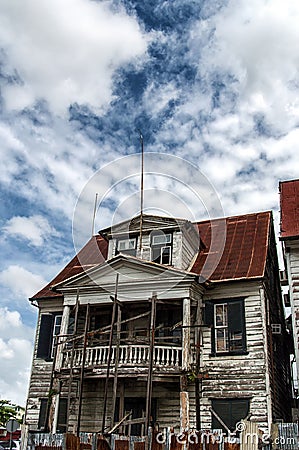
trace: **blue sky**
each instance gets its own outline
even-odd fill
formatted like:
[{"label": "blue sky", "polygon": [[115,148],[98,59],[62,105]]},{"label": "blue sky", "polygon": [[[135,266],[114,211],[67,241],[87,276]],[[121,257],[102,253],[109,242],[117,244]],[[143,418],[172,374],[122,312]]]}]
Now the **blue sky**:
[{"label": "blue sky", "polygon": [[[192,163],[218,194],[225,215],[273,209],[278,224],[278,181],[299,177],[299,153],[297,149],[299,138],[299,4],[291,0],[174,0],[170,1],[156,0],[50,0],[1,0],[0,5],[0,125],[1,155],[0,178],[1,187],[0,220],[1,233],[0,288],[0,351],[2,363],[0,378],[0,396],[24,405],[27,389],[36,316],[36,311],[27,300],[58,272],[74,254],[73,217],[79,217],[82,242],[90,234],[91,220],[90,209],[96,192],[100,192],[101,207],[97,213],[96,228],[104,228],[114,221],[138,212],[138,158],[130,159],[140,151],[138,130],[142,129],[146,153],[165,153]],[[190,186],[197,183],[183,169],[178,160],[170,157],[146,176],[146,207],[199,221],[205,214],[200,202],[182,188],[182,180]],[[88,207],[76,202],[87,183],[90,188]],[[127,155],[134,168],[130,180],[125,179],[128,168],[120,159]],[[170,211],[169,192],[183,199]],[[169,176],[176,173],[176,181]],[[82,206],[81,215],[75,214]]]}]

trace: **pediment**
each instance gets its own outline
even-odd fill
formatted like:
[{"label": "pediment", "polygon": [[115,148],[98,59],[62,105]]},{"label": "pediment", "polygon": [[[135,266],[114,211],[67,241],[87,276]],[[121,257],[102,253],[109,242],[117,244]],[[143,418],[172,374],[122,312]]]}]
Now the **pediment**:
[{"label": "pediment", "polygon": [[89,269],[80,274],[70,278],[52,287],[58,291],[80,288],[102,287],[114,285],[118,277],[118,284],[127,285],[153,283],[155,280],[167,282],[176,279],[179,281],[185,279],[193,280],[196,276],[195,274],[149,262],[130,256],[121,254],[116,257],[98,266]]}]

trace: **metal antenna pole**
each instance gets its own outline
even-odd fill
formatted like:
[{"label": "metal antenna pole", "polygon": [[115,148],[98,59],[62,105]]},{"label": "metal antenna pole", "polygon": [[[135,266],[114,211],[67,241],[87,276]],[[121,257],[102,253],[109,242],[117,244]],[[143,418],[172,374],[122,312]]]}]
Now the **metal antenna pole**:
[{"label": "metal antenna pole", "polygon": [[141,165],[140,194],[140,230],[139,247],[141,253],[142,247],[142,238],[143,218],[143,212],[144,192],[144,145],[143,136],[140,130],[139,131],[140,135],[141,153]]},{"label": "metal antenna pole", "polygon": [[96,210],[98,197],[98,193],[96,193],[95,196],[94,209],[93,214],[92,225],[92,229],[91,238],[95,233],[95,222]]}]

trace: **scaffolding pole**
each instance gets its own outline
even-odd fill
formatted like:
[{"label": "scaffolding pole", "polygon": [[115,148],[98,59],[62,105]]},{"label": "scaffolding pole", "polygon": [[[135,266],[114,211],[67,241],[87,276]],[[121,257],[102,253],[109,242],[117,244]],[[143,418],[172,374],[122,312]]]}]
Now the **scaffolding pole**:
[{"label": "scaffolding pole", "polygon": [[[68,387],[67,409],[67,415],[66,424],[67,430],[66,429],[67,433],[69,428],[70,406],[72,389],[73,375],[73,364],[74,356],[75,344],[75,340],[72,340],[71,356],[70,363],[70,371]],[[75,336],[77,332],[78,321],[79,305],[80,307],[79,298],[79,289],[78,287],[76,297],[75,314],[74,325],[73,336]]]},{"label": "scaffolding pole", "polygon": [[118,369],[120,348],[120,343],[121,321],[121,308],[119,304],[117,307],[117,322],[116,326],[117,334],[116,342],[115,361],[115,368],[114,373],[113,388],[112,407],[111,420],[112,426],[114,425],[114,421],[116,402],[117,389],[118,381]]},{"label": "scaffolding pole", "polygon": [[151,300],[151,305],[150,328],[150,341],[149,358],[148,375],[147,388],[146,405],[145,428],[145,432],[147,436],[148,431],[150,424],[151,411],[152,395],[152,377],[154,357],[155,330],[156,312],[156,305],[157,299],[156,294],[153,293]]},{"label": "scaffolding pole", "polygon": [[106,413],[107,409],[108,389],[110,371],[112,355],[113,332],[115,320],[117,302],[117,295],[118,285],[119,275],[118,273],[116,277],[115,290],[115,294],[113,298],[113,303],[112,314],[111,325],[109,341],[109,348],[108,353],[107,370],[105,384],[104,395],[103,408],[102,429],[102,433],[103,435],[105,431]]},{"label": "scaffolding pole", "polygon": [[79,436],[80,431],[81,419],[82,403],[83,393],[84,371],[85,364],[86,358],[86,350],[88,338],[87,333],[88,329],[89,317],[90,308],[90,304],[88,302],[86,309],[85,327],[84,332],[83,350],[82,361],[80,377],[79,396],[78,418],[77,419],[77,436]]}]

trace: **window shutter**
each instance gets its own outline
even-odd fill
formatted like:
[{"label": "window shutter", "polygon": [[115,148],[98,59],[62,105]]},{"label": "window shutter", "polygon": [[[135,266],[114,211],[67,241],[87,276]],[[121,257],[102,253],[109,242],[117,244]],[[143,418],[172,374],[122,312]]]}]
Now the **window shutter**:
[{"label": "window shutter", "polygon": [[58,419],[57,428],[57,432],[63,433],[66,432],[66,428],[67,412],[67,399],[65,398],[60,398],[59,401]]},{"label": "window shutter", "polygon": [[46,419],[47,407],[48,403],[48,399],[41,399],[39,415],[38,425],[38,429],[44,430],[46,427],[45,421]]},{"label": "window shutter", "polygon": [[244,305],[244,301],[245,300],[241,299],[237,301],[233,301],[228,303],[228,324],[229,340],[232,335],[240,334],[242,340],[241,344],[242,346],[242,350],[246,351],[246,341],[245,324]]},{"label": "window shutter", "polygon": [[37,358],[41,358],[46,359],[50,357],[50,353],[52,344],[52,338],[53,326],[54,318],[52,314],[42,314],[41,317],[39,335],[38,345],[37,350]]},{"label": "window shutter", "polygon": [[214,324],[214,304],[211,302],[207,301],[206,303],[205,301],[204,314],[204,324],[208,326],[213,326]]}]

